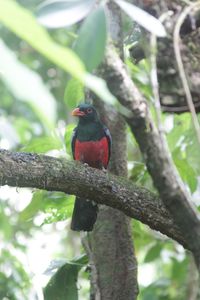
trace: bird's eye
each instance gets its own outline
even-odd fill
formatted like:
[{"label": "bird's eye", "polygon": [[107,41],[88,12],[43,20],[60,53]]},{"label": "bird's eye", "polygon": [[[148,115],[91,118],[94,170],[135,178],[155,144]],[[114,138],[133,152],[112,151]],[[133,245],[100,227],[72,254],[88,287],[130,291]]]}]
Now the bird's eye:
[{"label": "bird's eye", "polygon": [[91,107],[90,109],[89,107],[87,110],[87,113],[91,113],[92,111]]}]

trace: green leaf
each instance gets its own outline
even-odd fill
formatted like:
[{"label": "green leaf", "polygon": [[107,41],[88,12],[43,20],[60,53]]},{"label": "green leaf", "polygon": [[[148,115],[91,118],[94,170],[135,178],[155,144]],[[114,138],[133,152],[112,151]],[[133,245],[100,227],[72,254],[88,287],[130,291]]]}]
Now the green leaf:
[{"label": "green leaf", "polygon": [[[10,299],[14,300],[23,299],[25,300],[29,298],[25,296],[27,295],[24,291],[28,292],[28,290],[31,286],[30,278],[29,276],[24,269],[24,265],[23,264],[18,258],[16,255],[16,249],[13,249],[13,244],[8,250],[8,244],[6,248],[5,246],[1,251],[0,262],[2,272],[0,272],[0,295],[1,299]],[[12,271],[10,273],[6,272],[3,271],[6,270],[4,269]]]},{"label": "green leaf", "polygon": [[115,105],[117,102],[116,98],[112,95],[108,89],[108,88],[105,81],[100,78],[99,78],[88,73],[85,78],[85,82],[86,86],[92,90],[97,96],[107,103],[113,105]]},{"label": "green leaf", "polygon": [[37,21],[31,13],[16,2],[11,0],[5,1],[0,1],[0,22],[12,31],[21,38],[30,44],[31,46],[53,62],[76,78],[83,80],[85,74],[84,69],[84,65],[78,57],[73,51],[54,42],[46,31],[37,22]]},{"label": "green leaf", "polygon": [[50,280],[44,290],[44,300],[64,300],[68,299],[73,300],[78,300],[78,293],[76,284],[78,273],[79,270],[77,266],[73,265],[65,264],[67,265],[62,266]]},{"label": "green leaf", "polygon": [[164,37],[166,36],[166,32],[164,27],[160,21],[154,17],[143,10],[132,4],[124,1],[122,0],[115,0],[115,1],[120,7],[129,17],[147,30],[159,37]]},{"label": "green leaf", "polygon": [[140,90],[148,100],[151,100],[152,98],[152,89],[151,84],[149,79],[150,77],[150,69],[148,61],[145,59],[141,60],[137,65],[132,62],[130,58],[126,58],[126,63],[130,71],[131,75],[132,78]]},{"label": "green leaf", "polygon": [[22,222],[28,221],[32,219],[36,215],[40,212],[45,212],[43,213],[48,214],[45,219],[45,215],[44,217],[44,222],[42,223],[51,223],[67,219],[67,218],[71,217],[74,201],[74,196],[67,196],[66,194],[59,192],[36,191],[34,193],[31,201],[19,215],[19,220]]},{"label": "green leaf", "polygon": [[148,245],[152,243],[152,233],[149,231],[148,230],[146,226],[140,222],[132,219],[131,222],[131,227],[133,234],[136,250],[136,252],[140,253],[140,251],[143,251],[146,247]]},{"label": "green leaf", "polygon": [[86,254],[84,253],[77,257],[76,257],[69,261],[65,259],[53,260],[45,271],[44,274],[47,275],[52,275],[53,272],[61,267],[66,264],[74,265],[78,265],[81,268],[88,264],[88,258]]},{"label": "green leaf", "polygon": [[[115,103],[116,99],[110,92],[107,87],[105,81],[90,74],[85,72],[84,65],[78,56],[70,49],[62,46],[54,42],[46,31],[37,22],[33,15],[27,10],[18,4],[18,3],[11,0],[5,1],[0,1],[0,22],[9,29],[22,39],[29,43],[32,47],[65,71],[71,74],[71,76],[77,79],[89,88],[95,93],[104,101],[111,103]],[[92,60],[92,61],[97,63],[99,61],[101,53],[98,50],[98,57]],[[96,38],[94,43],[93,40],[91,45],[96,44]],[[102,49],[102,45],[100,48]]]},{"label": "green leaf", "polygon": [[83,254],[79,256],[74,258],[75,259],[71,260],[71,263],[76,264],[80,266],[80,268],[86,265],[87,263],[88,265],[88,256],[85,254]]},{"label": "green leaf", "polygon": [[39,7],[38,14],[37,12],[39,22],[43,25],[50,28],[57,28],[69,26],[76,23],[81,20],[88,14],[95,2],[95,0],[75,0],[77,1],[72,0],[58,1],[60,0],[52,1],[46,1],[41,5]]},{"label": "green leaf", "polygon": [[64,138],[66,149],[68,154],[71,154],[72,153],[71,146],[71,142],[73,131],[76,125],[74,124],[70,124],[66,126],[66,128]]},{"label": "green leaf", "polygon": [[[0,51],[1,55],[0,64],[0,69],[2,73],[1,78],[5,84],[16,98],[19,100],[27,103],[31,106],[45,128],[50,130],[54,129],[56,118],[56,100],[46,87],[40,76],[35,72],[30,69],[19,61],[15,53],[6,46],[2,40],[0,40]],[[1,2],[0,5],[1,8]]]},{"label": "green leaf", "polygon": [[160,300],[157,295],[156,295],[154,290],[150,290],[147,288],[143,296],[142,300]]},{"label": "green leaf", "polygon": [[44,206],[43,197],[43,196],[48,192],[40,190],[42,191],[37,191],[33,193],[32,199],[31,201],[19,215],[19,219],[21,222],[28,221],[34,217],[38,211],[42,210]]},{"label": "green leaf", "polygon": [[186,152],[187,160],[188,162],[198,175],[200,175],[200,149],[199,144],[195,136],[193,140],[186,148]]},{"label": "green leaf", "polygon": [[185,276],[186,273],[187,275],[188,265],[188,258],[186,255],[186,257],[183,261],[179,261],[176,257],[171,257],[172,263],[173,261],[171,272],[171,277],[176,281],[180,281],[184,282]]},{"label": "green leaf", "polygon": [[157,243],[153,245],[148,251],[145,257],[144,262],[147,263],[151,262],[157,259],[158,258],[159,258],[161,250],[162,250],[162,245],[158,243]]},{"label": "green leaf", "polygon": [[[167,134],[168,143],[172,152],[177,148],[175,147],[179,147],[181,143],[182,144],[185,143],[185,138],[187,137],[190,130],[191,124],[191,117],[189,113],[185,113],[183,114],[174,116],[174,126],[172,130]],[[191,134],[188,135],[191,137]]]},{"label": "green leaf", "polygon": [[87,260],[86,255],[84,255],[80,257],[80,258],[72,260],[71,262],[65,264],[58,269],[58,270],[52,277],[48,283],[44,290],[44,300],[67,300],[65,299],[74,300],[78,300],[78,295],[77,286],[76,284],[79,270],[84,266]]},{"label": "green leaf", "polygon": [[107,33],[106,19],[104,10],[102,6],[98,8],[88,16],[81,27],[78,38],[75,45],[74,50],[79,56],[85,64],[86,68],[89,72],[93,71],[101,62],[104,56],[105,48],[106,47]]},{"label": "green leaf", "polygon": [[177,157],[175,160],[175,164],[179,172],[181,177],[185,183],[187,183],[191,191],[192,192],[193,192],[197,189],[197,185],[198,183],[196,174],[194,170],[191,166],[186,159],[181,159]]},{"label": "green leaf", "polygon": [[191,121],[191,126],[189,130],[186,132],[186,136],[185,140],[187,144],[186,149],[186,158],[191,167],[193,168],[198,175],[200,175],[200,157],[199,152],[200,154],[200,148],[199,143],[195,134],[192,122]]},{"label": "green leaf", "polygon": [[133,180],[135,182],[140,182],[140,180],[142,180],[146,172],[147,172],[146,167],[144,164],[145,163],[135,163],[133,168],[131,172],[131,180]]},{"label": "green leaf", "polygon": [[84,99],[84,89],[83,84],[79,81],[73,78],[69,80],[66,87],[64,96],[64,100],[66,104],[69,108],[73,108],[73,107],[77,106],[78,103]]},{"label": "green leaf", "polygon": [[45,153],[51,150],[57,149],[61,149],[63,145],[60,139],[56,137],[42,136],[44,137],[33,138],[28,144],[24,146],[21,150],[27,152],[41,153]]}]

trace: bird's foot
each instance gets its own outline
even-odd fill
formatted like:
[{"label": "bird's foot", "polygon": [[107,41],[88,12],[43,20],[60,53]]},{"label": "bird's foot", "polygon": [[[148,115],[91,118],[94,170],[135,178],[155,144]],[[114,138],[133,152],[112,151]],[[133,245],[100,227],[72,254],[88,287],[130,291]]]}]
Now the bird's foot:
[{"label": "bird's foot", "polygon": [[103,167],[102,170],[106,175],[108,173],[106,168]]}]

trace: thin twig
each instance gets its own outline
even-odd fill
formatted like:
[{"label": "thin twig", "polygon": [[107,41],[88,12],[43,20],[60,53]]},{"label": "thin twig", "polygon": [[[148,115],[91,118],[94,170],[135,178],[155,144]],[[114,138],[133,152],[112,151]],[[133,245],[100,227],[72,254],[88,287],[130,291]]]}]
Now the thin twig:
[{"label": "thin twig", "polygon": [[90,292],[93,292],[95,296],[95,300],[100,300],[101,298],[100,288],[98,285],[99,280],[98,279],[98,274],[94,259],[94,252],[93,254],[90,238],[90,233],[87,233],[87,236],[85,233],[81,233],[81,238],[82,244],[87,255],[89,259],[89,265],[91,269],[91,273],[90,278],[91,286],[94,290]]},{"label": "thin twig", "polygon": [[181,55],[180,44],[180,30],[183,23],[188,14],[192,11],[197,9],[198,11],[200,8],[200,1],[195,2],[197,3],[192,3],[187,7],[186,7],[180,15],[175,26],[173,38],[175,55],[178,67],[180,77],[182,82],[183,88],[185,93],[188,106],[192,116],[193,124],[195,129],[199,144],[200,144],[200,126],[193,101],[185,71]]},{"label": "thin twig", "polygon": [[[155,111],[157,120],[157,126],[161,139],[162,143],[165,143],[165,147],[167,147],[166,139],[162,122],[162,110],[160,98],[159,89],[158,75],[157,68],[157,37],[153,34],[152,33],[150,40],[150,46],[151,52],[150,56],[151,70],[151,80],[153,95],[154,99],[153,99],[155,107]],[[163,22],[173,14],[172,11],[169,11],[160,16],[159,21]]]},{"label": "thin twig", "polygon": [[160,102],[159,89],[158,79],[157,72],[157,61],[156,63],[157,55],[157,40],[156,36],[152,34],[150,39],[151,49],[150,61],[151,63],[151,80],[153,95],[153,101],[155,106],[155,110],[157,121],[157,125],[160,135],[162,136],[164,131],[163,128],[161,116],[162,115],[162,111]]},{"label": "thin twig", "polygon": [[189,300],[198,300],[199,294],[199,276],[198,271],[196,267],[194,259],[190,252],[188,252],[188,260],[189,258],[188,267],[188,274],[186,282],[186,299]]}]

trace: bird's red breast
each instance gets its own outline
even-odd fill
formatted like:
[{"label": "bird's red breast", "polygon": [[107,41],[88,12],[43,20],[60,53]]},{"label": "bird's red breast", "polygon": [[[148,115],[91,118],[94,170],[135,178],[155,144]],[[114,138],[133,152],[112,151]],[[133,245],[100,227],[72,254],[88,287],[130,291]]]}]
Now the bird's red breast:
[{"label": "bird's red breast", "polygon": [[77,139],[76,138],[75,145],[75,160],[78,160],[88,164],[90,166],[96,168],[103,168],[101,167],[107,168],[107,167],[109,160],[109,148],[108,141],[106,137],[103,137],[103,138],[97,141],[86,141],[82,142]]}]

